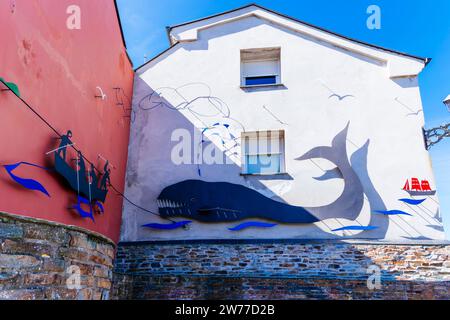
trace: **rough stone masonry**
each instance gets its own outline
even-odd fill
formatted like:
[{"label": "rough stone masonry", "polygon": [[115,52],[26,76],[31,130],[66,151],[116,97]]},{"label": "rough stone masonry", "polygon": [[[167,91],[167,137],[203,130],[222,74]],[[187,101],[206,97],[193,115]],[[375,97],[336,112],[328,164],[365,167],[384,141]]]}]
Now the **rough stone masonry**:
[{"label": "rough stone masonry", "polygon": [[[108,299],[111,286],[114,253],[115,248],[113,243],[101,236],[92,234],[75,227],[70,227],[35,219],[18,217],[0,213],[0,299],[28,300],[43,299],[67,299],[94,300]],[[69,278],[79,271],[79,287],[67,286],[67,280],[71,284],[78,284],[78,282],[72,283]]]},{"label": "rough stone masonry", "polygon": [[[126,243],[119,245],[115,267],[113,297],[117,299],[377,299],[450,299],[450,245],[446,243],[412,243],[408,244],[366,243],[351,243],[327,241],[256,241],[220,241],[205,243],[184,241],[174,242],[156,242]],[[373,266],[379,271],[380,288],[371,290],[367,285]]]},{"label": "rough stone masonry", "polygon": [[[29,218],[22,218],[0,213],[0,299],[222,299],[450,299],[450,243],[403,243],[361,242],[355,243],[324,241],[281,240],[227,241],[181,241],[126,243],[120,244],[114,262],[115,246],[108,239],[81,229]],[[71,274],[68,270],[74,266],[80,269],[80,287],[75,289],[68,288],[67,282]],[[380,287],[372,290],[368,287],[368,280],[372,273],[368,272],[371,266],[379,269]]]}]

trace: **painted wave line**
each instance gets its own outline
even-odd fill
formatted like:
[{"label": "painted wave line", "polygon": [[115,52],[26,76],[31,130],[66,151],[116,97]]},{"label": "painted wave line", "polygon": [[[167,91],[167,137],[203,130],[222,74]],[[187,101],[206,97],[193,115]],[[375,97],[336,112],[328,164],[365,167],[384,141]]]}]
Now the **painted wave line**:
[{"label": "painted wave line", "polygon": [[141,226],[143,227],[155,229],[166,230],[173,230],[181,228],[193,222],[191,221],[179,221],[181,222],[170,223],[166,224],[152,223]]},{"label": "painted wave line", "polygon": [[414,199],[402,198],[404,199],[399,199],[399,201],[412,205],[419,205],[425,201],[426,199],[427,198],[423,199]]},{"label": "painted wave line", "polygon": [[272,223],[268,223],[253,221],[248,221],[250,222],[245,222],[238,225],[232,228],[229,228],[230,231],[238,231],[253,227],[262,228],[270,228],[275,226],[278,224]]},{"label": "painted wave line", "polygon": [[385,211],[373,211],[376,213],[386,215],[403,215],[412,216],[412,215],[403,211],[399,210],[387,210]]},{"label": "painted wave line", "polygon": [[340,231],[345,231],[349,230],[356,231],[367,231],[376,229],[379,227],[373,226],[346,226],[344,227],[332,230],[333,232]]}]

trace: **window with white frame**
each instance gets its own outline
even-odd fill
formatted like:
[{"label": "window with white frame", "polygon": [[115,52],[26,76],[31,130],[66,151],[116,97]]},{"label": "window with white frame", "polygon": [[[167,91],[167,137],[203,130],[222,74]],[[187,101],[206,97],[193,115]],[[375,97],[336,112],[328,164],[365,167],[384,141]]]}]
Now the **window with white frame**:
[{"label": "window with white frame", "polygon": [[267,131],[245,132],[241,135],[242,144],[242,174],[255,175],[264,175],[285,173],[284,138],[284,130],[277,130],[275,131]]},{"label": "window with white frame", "polygon": [[281,71],[280,62],[280,48],[262,48],[258,49],[249,49],[241,50],[241,86],[250,86],[271,85],[280,84],[281,82],[280,69]]}]

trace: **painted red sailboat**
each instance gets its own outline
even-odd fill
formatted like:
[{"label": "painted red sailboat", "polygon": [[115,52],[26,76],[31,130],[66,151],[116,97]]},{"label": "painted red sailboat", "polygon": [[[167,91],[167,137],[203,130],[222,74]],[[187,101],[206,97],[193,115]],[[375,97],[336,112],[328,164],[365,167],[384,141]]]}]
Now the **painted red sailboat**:
[{"label": "painted red sailboat", "polygon": [[420,180],[416,178],[411,178],[411,184],[408,178],[403,188],[403,190],[407,192],[412,196],[431,196],[436,194],[436,190],[432,190],[430,186],[430,184],[428,180]]}]

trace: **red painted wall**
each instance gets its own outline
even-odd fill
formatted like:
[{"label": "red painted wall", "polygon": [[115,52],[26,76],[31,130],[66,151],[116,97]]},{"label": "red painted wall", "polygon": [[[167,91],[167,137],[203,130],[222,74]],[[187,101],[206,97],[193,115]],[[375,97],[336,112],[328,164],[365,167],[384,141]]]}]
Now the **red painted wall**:
[{"label": "red painted wall", "polygon": [[[115,166],[111,171],[111,182],[122,192],[124,187],[129,131],[129,111],[123,110],[130,107],[130,102],[122,96],[125,106],[118,106],[113,87],[120,87],[128,97],[132,96],[133,75],[132,66],[127,57],[113,0],[1,0],[0,5],[0,77],[19,86],[23,98],[53,125],[63,135],[70,128],[73,133],[72,140],[88,159],[94,162],[97,168],[103,168],[105,162],[97,157],[99,153]],[[0,211],[74,225],[100,233],[115,241],[119,239],[123,199],[110,189],[105,202],[105,215],[95,215],[95,223],[88,219],[81,219],[76,211],[66,209],[76,203],[76,194],[62,183],[58,176],[35,168],[20,167],[14,173],[24,178],[32,178],[43,184],[50,194],[51,199],[39,192],[26,189],[12,181],[4,169],[0,166]],[[0,96],[0,165],[26,161],[46,166],[53,165],[53,157],[44,154],[60,145],[57,136],[16,98],[11,92],[3,91]],[[78,5],[81,9],[81,30],[69,30],[65,23],[69,16],[66,12],[68,5]],[[100,86],[107,95],[107,100],[96,99],[96,86]],[[71,156],[76,154],[71,150]]]}]

